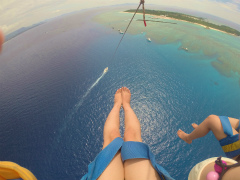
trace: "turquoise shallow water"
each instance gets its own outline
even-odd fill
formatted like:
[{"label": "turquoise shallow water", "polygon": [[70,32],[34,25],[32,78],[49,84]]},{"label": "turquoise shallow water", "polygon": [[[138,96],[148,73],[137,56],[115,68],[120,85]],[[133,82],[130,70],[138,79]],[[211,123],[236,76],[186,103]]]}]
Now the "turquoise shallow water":
[{"label": "turquoise shallow water", "polygon": [[[191,168],[197,163],[209,157],[224,155],[218,143],[211,133],[205,137],[194,141],[190,146],[177,137],[176,132],[180,128],[188,133],[192,131],[191,122],[199,123],[210,114],[224,115],[239,118],[240,102],[238,78],[229,78],[219,73],[211,64],[217,57],[213,55],[207,56],[201,52],[193,53],[181,50],[181,42],[162,45],[146,41],[144,34],[133,35],[127,34],[121,44],[114,60],[110,59],[121,37],[118,33],[90,20],[94,13],[83,12],[54,20],[26,32],[8,42],[4,46],[4,51],[0,58],[0,104],[0,146],[0,160],[14,161],[31,170],[38,179],[79,179],[87,170],[87,166],[101,150],[103,140],[102,135],[105,120],[112,107],[114,94],[117,89],[122,86],[128,87],[132,93],[132,106],[141,123],[143,141],[149,145],[156,157],[157,162],[163,166],[176,179],[186,180]],[[123,114],[121,110],[121,131],[123,134]],[[109,71],[102,77],[102,73],[105,67],[109,67]],[[78,24],[79,19],[84,16],[89,18]]]}]

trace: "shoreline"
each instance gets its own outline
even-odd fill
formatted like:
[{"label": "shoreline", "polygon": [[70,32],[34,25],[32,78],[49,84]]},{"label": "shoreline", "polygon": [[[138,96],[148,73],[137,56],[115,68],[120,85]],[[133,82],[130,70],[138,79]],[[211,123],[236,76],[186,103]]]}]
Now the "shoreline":
[{"label": "shoreline", "polygon": [[[163,19],[174,20],[179,21],[186,22],[198,25],[204,27],[206,29],[207,29],[207,26],[200,24],[191,22],[178,19],[164,16],[159,16],[150,14],[146,14],[144,15],[152,16],[152,19]],[[233,34],[217,29],[210,27],[208,27],[209,29],[207,30],[213,30],[228,34],[233,36],[237,36],[234,34]],[[131,12],[119,12],[122,13],[128,13],[135,14]],[[135,13],[137,14],[143,14],[141,13]]]},{"label": "shoreline", "polygon": [[[133,27],[128,29],[128,33],[131,35],[136,35],[145,32],[144,34],[145,38],[150,37],[154,43],[159,44],[163,44],[180,43],[179,47],[188,48],[188,53],[195,53],[202,52],[204,56],[216,58],[215,64],[212,67],[222,74],[227,77],[237,77],[236,73],[240,75],[240,67],[238,54],[240,53],[240,48],[239,41],[240,36],[233,35],[223,31],[217,29],[211,28],[216,31],[207,31],[206,26],[204,25],[176,19],[159,15],[155,15],[147,14],[146,20],[153,20],[167,22],[169,23],[152,23],[150,28],[145,28],[142,23],[136,23]],[[132,15],[125,13],[135,13],[133,12],[123,12],[123,10],[116,11],[110,11],[106,13],[100,15],[95,18],[95,21],[114,30],[127,28],[126,27],[129,21]],[[134,20],[142,20],[142,13],[138,12],[138,17]],[[174,26],[170,24],[168,24],[173,22],[176,23],[178,22],[178,26]],[[181,21],[186,23],[187,28],[180,23]],[[214,33],[218,31],[222,33]],[[160,25],[162,27],[159,29]]]}]

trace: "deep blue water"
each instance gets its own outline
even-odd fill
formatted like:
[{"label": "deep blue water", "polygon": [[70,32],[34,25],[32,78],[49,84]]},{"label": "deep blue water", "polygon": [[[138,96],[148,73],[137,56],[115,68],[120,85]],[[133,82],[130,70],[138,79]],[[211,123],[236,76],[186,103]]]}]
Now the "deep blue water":
[{"label": "deep blue water", "polygon": [[[179,128],[189,133],[192,131],[191,122],[199,123],[210,114],[224,115],[239,118],[240,97],[238,80],[224,77],[211,66],[211,61],[215,61],[217,57],[207,57],[202,54],[193,54],[180,50],[181,43],[162,45],[147,42],[143,34],[137,35],[126,35],[113,61],[111,58],[121,36],[117,33],[98,24],[86,20],[83,26],[75,26],[79,19],[84,15],[80,13],[51,21],[28,31],[18,36],[4,44],[4,51],[0,58],[0,160],[16,162],[32,171],[38,179],[57,180],[80,179],[87,171],[87,166],[101,150],[103,141],[102,133],[105,120],[112,107],[114,94],[119,87],[126,86],[132,91],[132,106],[142,125],[142,140],[149,145],[156,157],[157,162],[163,166],[175,179],[186,180],[190,169],[199,162],[210,157],[224,155],[218,143],[211,133],[205,137],[194,141],[190,146],[179,139],[176,133]],[[109,71],[96,83],[101,76],[105,67],[109,67]],[[121,112],[121,125],[123,125],[123,112]],[[121,133],[125,129],[121,128]]]}]

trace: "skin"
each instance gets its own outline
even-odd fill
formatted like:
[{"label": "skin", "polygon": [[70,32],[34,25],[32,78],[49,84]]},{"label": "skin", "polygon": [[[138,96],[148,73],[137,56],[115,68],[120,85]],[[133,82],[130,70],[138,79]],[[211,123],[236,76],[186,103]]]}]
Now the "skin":
[{"label": "skin", "polygon": [[[141,133],[141,128],[140,123],[130,105],[131,95],[130,91],[127,87],[122,87],[116,91],[114,101],[114,105],[111,111],[108,116],[104,126],[104,138],[103,149],[109,144],[117,137],[121,137],[119,129],[120,128],[119,115],[120,110],[122,105],[125,115],[125,124],[124,141],[135,141],[142,142]],[[118,180],[146,180],[150,179],[153,180],[161,180],[158,174],[152,166],[150,160],[146,159],[133,159],[127,160],[123,163],[121,159],[121,154],[122,153],[118,152],[108,166],[97,180],[113,180],[111,179]]]},{"label": "skin", "polygon": [[[222,125],[220,120],[218,116],[214,115],[210,115],[199,125],[198,125],[194,123],[192,125],[194,129],[190,134],[185,133],[185,132],[180,129],[177,133],[179,137],[180,138],[186,142],[186,143],[191,144],[194,139],[200,138],[208,134],[210,130],[211,131],[212,131],[215,137],[218,141],[228,136],[224,133]],[[235,130],[238,126],[239,122],[239,120],[234,118],[229,118],[231,126],[232,126],[233,135],[239,134],[240,133]],[[233,158],[234,159],[238,158],[237,157],[237,156]]]},{"label": "skin", "polygon": [[[160,178],[150,162],[150,160],[146,159],[129,159],[124,162],[124,175],[126,180],[146,180],[150,179],[153,180],[160,180]],[[131,95],[130,90],[125,87],[123,87],[122,95],[123,101],[123,107],[125,114],[125,124],[124,141],[135,141],[142,142],[141,133],[141,128],[140,123],[136,115],[132,109],[130,105]]]},{"label": "skin", "polygon": [[[114,101],[114,105],[106,120],[104,127],[103,135],[104,137],[103,149],[109,144],[117,137],[121,137],[119,127],[120,129],[120,125],[119,114],[121,108],[122,102],[122,90],[121,88],[116,91]],[[121,157],[121,152],[119,151],[115,156],[108,166],[100,176],[97,180],[109,180],[113,179],[120,180],[124,180],[124,170],[123,163]]]},{"label": "skin", "polygon": [[4,41],[4,36],[2,31],[1,30],[0,28],[0,54],[2,50],[2,46]]},{"label": "skin", "polygon": [[[140,123],[130,105],[131,96],[130,89],[124,87],[117,90],[115,94],[114,101],[114,105],[105,122],[103,135],[104,137],[103,149],[113,141],[116,137],[121,137],[119,127],[120,129],[120,122],[119,115],[122,105],[125,112],[125,126],[124,141],[135,141],[142,142],[141,135],[141,128]],[[100,176],[97,180],[113,180],[111,179],[118,180],[145,180],[149,179],[154,180],[160,180],[158,174],[152,166],[150,160],[144,159],[139,159],[127,160],[123,163],[121,157],[121,152],[119,151],[114,157],[108,166]],[[2,32],[0,29],[0,54],[2,49],[2,45],[4,41],[4,37]]]}]

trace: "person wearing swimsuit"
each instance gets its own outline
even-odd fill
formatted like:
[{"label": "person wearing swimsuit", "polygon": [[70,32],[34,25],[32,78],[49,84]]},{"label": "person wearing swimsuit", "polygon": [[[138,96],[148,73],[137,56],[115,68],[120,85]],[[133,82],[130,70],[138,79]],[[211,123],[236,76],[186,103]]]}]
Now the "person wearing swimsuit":
[{"label": "person wearing swimsuit", "polygon": [[[126,87],[122,87],[116,91],[114,101],[114,105],[111,111],[108,116],[104,126],[103,134],[104,138],[103,149],[96,157],[93,162],[89,164],[88,169],[88,173],[83,176],[81,180],[96,180],[94,179],[103,180],[150,180],[174,180],[163,167],[156,163],[154,154],[150,150],[147,144],[142,143],[141,132],[141,128],[140,123],[130,104],[131,96],[130,90]],[[124,110],[125,122],[125,130],[123,140],[121,137],[119,129],[120,128],[119,113],[122,106]]]},{"label": "person wearing swimsuit", "polygon": [[200,138],[208,134],[209,131],[212,131],[215,136],[215,137],[219,142],[222,148],[225,153],[226,157],[231,158],[237,161],[240,161],[240,142],[239,138],[240,134],[239,133],[240,123],[239,119],[237,119],[229,117],[224,116],[210,115],[199,125],[198,125],[194,123],[192,125],[194,129],[190,134],[185,133],[185,132],[180,129],[179,129],[177,133],[179,137],[180,138],[189,144],[191,144],[194,139]]}]

